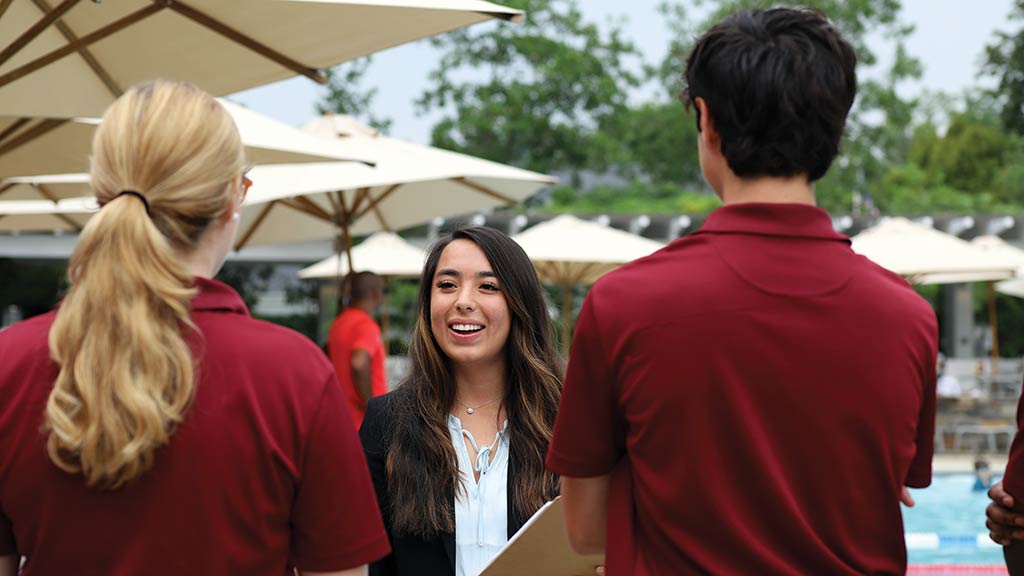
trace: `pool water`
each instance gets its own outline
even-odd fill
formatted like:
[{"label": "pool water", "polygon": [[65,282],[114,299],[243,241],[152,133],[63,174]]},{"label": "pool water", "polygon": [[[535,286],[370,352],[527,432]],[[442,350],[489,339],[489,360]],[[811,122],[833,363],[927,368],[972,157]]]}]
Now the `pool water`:
[{"label": "pool water", "polygon": [[917,505],[913,508],[903,507],[905,531],[908,535],[908,564],[1003,564],[1002,550],[988,538],[985,523],[985,509],[989,501],[985,491],[971,491],[976,479],[973,474],[952,474],[948,475],[935,475],[931,486],[922,490],[910,490]]}]

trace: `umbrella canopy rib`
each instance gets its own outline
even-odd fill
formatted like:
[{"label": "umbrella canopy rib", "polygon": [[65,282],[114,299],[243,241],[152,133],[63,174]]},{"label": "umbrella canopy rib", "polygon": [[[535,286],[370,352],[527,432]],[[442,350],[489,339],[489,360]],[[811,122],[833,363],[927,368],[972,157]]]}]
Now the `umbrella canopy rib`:
[{"label": "umbrella canopy rib", "polygon": [[54,8],[44,9],[42,18],[24,32],[2,51],[0,51],[0,65],[4,64],[47,29],[52,24],[57,21],[73,7],[81,1],[79,0],[66,0]]},{"label": "umbrella canopy rib", "polygon": [[[78,50],[80,56],[98,78],[107,88],[111,92],[112,96],[116,98],[123,94],[123,89],[114,81],[112,77],[93,55],[87,47],[83,47]],[[74,44],[78,42],[78,36],[61,20],[55,21],[55,26],[62,35],[70,44]],[[36,6],[45,13],[51,11],[51,7],[47,4],[46,0],[33,0]]]},{"label": "umbrella canopy rib", "polygon": [[295,198],[278,200],[278,203],[318,219],[324,220],[328,222],[332,222],[332,215],[328,213],[304,196],[300,196]]},{"label": "umbrella canopy rib", "polygon": [[3,16],[9,8],[13,1],[14,0],[0,0],[0,18],[4,17]]},{"label": "umbrella canopy rib", "polygon": [[162,5],[152,4],[120,19],[63,47],[53,51],[5,74],[0,77],[0,88],[7,85],[69,55],[95,43],[164,9]]},{"label": "umbrella canopy rib", "polygon": [[[335,213],[341,218],[342,217],[347,216],[346,210],[347,210],[343,191],[339,190],[335,192],[334,199],[336,203],[335,209]],[[336,221],[335,224],[339,224]],[[327,195],[330,196],[329,192]]]},{"label": "umbrella canopy rib", "polygon": [[[572,279],[573,284],[584,282],[583,281],[595,266],[595,263],[588,263],[581,267]],[[567,266],[568,269],[568,263]]]},{"label": "umbrella canopy rib", "polygon": [[372,204],[371,207],[377,220],[380,225],[381,229],[387,232],[392,232],[391,227],[387,223],[377,204]]},{"label": "umbrella canopy rib", "polygon": [[56,205],[59,201],[59,197],[46,188],[43,184],[36,184],[32,186],[39,192],[39,194]]},{"label": "umbrella canopy rib", "polygon": [[535,262],[534,266],[540,278],[541,282],[549,282],[557,276],[557,272],[549,262]]},{"label": "umbrella canopy rib", "polygon": [[335,214],[340,214],[341,210],[341,207],[334,195],[328,193],[324,195],[327,199],[328,203],[330,204],[332,212]]},{"label": "umbrella canopy rib", "polygon": [[296,73],[307,77],[320,84],[326,84],[327,80],[325,75],[318,70],[302,64],[255,40],[200,11],[177,0],[160,0],[167,3],[170,9],[203,26],[271,60]]},{"label": "umbrella canopy rib", "polygon": [[515,23],[520,22],[524,19],[521,13],[513,13],[476,11],[476,13],[489,17]]},{"label": "umbrella canopy rib", "polygon": [[492,197],[502,201],[508,204],[515,204],[517,201],[493,190],[487,187],[468,180],[464,177],[459,177],[455,178],[452,178],[451,181],[457,183],[481,193]]},{"label": "umbrella canopy rib", "polygon": [[19,130],[31,121],[31,118],[19,118],[1,132],[0,133],[0,143],[1,143]]},{"label": "umbrella canopy rib", "polygon": [[366,187],[364,187],[357,190],[355,198],[353,202],[351,210],[347,210],[344,216],[347,219],[351,218],[354,214],[358,213],[363,203],[369,195],[370,189]]},{"label": "umbrella canopy rib", "polygon": [[273,201],[266,204],[258,214],[250,227],[240,239],[236,242],[235,249],[238,250],[245,246],[248,241],[268,215],[271,210],[277,203],[277,201]]},{"label": "umbrella canopy rib", "polygon": [[[56,205],[59,201],[59,198],[46,188],[45,186],[36,184],[34,187],[42,196]],[[63,214],[55,213],[55,217],[71,227],[72,230],[80,232],[82,228],[77,222]]]},{"label": "umbrella canopy rib", "polygon": [[391,186],[377,197],[371,200],[370,204],[361,211],[354,214],[352,220],[355,220],[365,215],[368,211],[377,209],[378,205],[403,185],[400,183]]},{"label": "umbrella canopy rib", "polygon": [[66,119],[43,119],[38,122],[32,127],[5,143],[0,144],[0,155],[5,154],[38,138],[63,125],[69,121]]},{"label": "umbrella canopy rib", "polygon": [[81,232],[82,228],[79,224],[67,216],[63,214],[54,214],[55,217],[66,224],[68,224],[73,231],[77,232]]}]

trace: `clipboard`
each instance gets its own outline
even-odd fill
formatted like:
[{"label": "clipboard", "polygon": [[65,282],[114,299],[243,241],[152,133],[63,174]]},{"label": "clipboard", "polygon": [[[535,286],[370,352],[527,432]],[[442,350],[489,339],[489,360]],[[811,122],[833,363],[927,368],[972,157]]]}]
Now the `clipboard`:
[{"label": "clipboard", "polygon": [[571,548],[564,524],[561,496],[543,505],[523,526],[483,570],[479,576],[520,576],[527,574],[534,576],[594,576],[596,567],[604,564],[604,555],[591,555],[587,556],[576,554]]}]

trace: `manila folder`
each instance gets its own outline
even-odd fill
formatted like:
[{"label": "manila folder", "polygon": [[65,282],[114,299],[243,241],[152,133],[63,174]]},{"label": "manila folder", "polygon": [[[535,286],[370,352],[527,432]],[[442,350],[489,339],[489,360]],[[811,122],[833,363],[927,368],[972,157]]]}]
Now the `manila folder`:
[{"label": "manila folder", "polygon": [[485,567],[479,576],[594,576],[596,566],[605,564],[603,555],[584,556],[577,554],[571,549],[564,524],[561,496],[547,503],[531,517],[489,564]]}]

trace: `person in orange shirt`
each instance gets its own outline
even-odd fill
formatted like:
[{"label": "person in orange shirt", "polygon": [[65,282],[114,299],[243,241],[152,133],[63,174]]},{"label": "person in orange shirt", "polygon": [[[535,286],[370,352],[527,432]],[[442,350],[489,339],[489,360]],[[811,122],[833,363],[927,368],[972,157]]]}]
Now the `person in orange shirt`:
[{"label": "person in orange shirt", "polygon": [[330,356],[349,406],[353,421],[357,428],[361,425],[369,398],[387,393],[385,370],[385,350],[380,327],[373,316],[385,302],[383,278],[371,272],[359,272],[350,277],[351,304],[334,320],[329,333],[328,346]]}]

